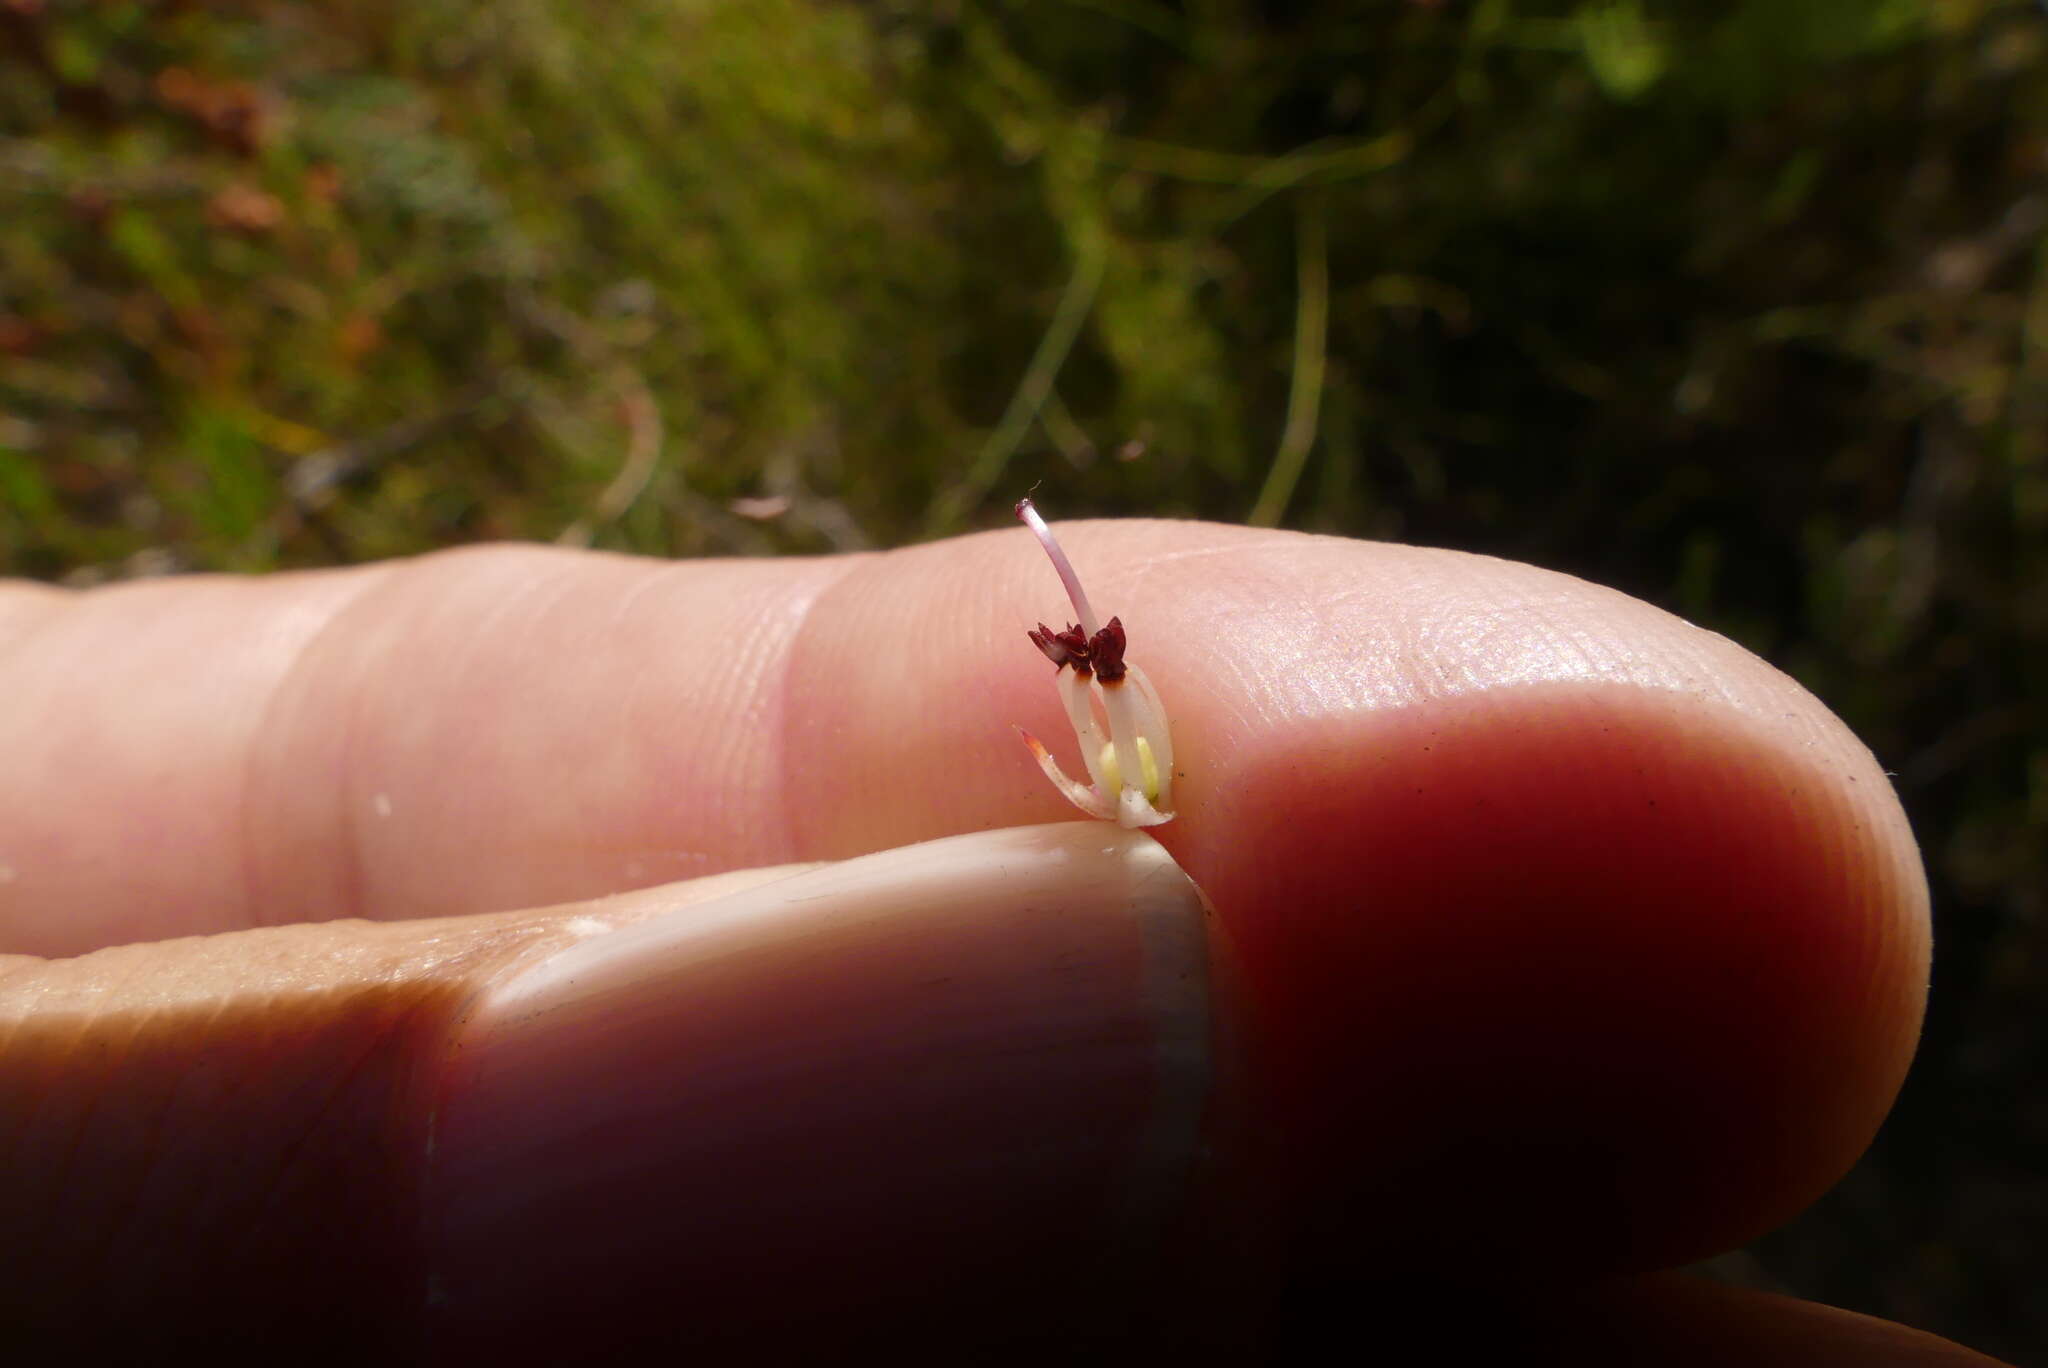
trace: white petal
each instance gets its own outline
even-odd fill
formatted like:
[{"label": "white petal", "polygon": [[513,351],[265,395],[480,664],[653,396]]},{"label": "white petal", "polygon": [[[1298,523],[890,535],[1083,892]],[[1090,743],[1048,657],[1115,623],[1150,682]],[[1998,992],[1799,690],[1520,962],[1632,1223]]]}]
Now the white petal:
[{"label": "white petal", "polygon": [[1112,800],[1112,791],[1099,759],[1105,739],[1096,721],[1090,699],[1089,677],[1085,678],[1077,672],[1061,670],[1056,685],[1066,707],[1070,723],[1076,735],[1084,763],[1095,791],[1105,804]]},{"label": "white petal", "polygon": [[1127,663],[1127,680],[1137,688],[1138,702],[1136,725],[1138,733],[1149,744],[1157,770],[1157,809],[1170,812],[1174,756],[1169,724],[1163,704],[1149,678],[1140,667]]},{"label": "white petal", "polygon": [[1050,753],[1037,738],[1020,727],[1019,732],[1047,777],[1068,800],[1089,816],[1103,820],[1120,821],[1119,815],[1104,802],[1093,789],[1082,785],[1066,776]]}]

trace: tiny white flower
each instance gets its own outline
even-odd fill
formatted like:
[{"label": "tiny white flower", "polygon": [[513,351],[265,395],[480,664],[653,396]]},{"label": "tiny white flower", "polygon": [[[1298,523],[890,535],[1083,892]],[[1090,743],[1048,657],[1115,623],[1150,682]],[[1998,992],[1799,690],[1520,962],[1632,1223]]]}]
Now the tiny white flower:
[{"label": "tiny white flower", "polygon": [[1041,623],[1027,636],[1056,666],[1056,684],[1077,737],[1091,783],[1084,785],[1065,775],[1044,745],[1028,731],[1017,729],[1051,782],[1077,807],[1092,816],[1130,828],[1159,825],[1171,819],[1172,745],[1165,711],[1157,693],[1140,667],[1125,661],[1126,634],[1116,616],[1100,627],[1072,565],[1028,497],[1017,504],[1016,512],[1041,542],[1066,588],[1079,621],[1058,632]]}]

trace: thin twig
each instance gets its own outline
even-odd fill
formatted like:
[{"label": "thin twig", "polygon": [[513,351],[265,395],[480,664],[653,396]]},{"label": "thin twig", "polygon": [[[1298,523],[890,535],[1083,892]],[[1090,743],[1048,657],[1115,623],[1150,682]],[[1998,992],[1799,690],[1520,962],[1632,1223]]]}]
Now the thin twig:
[{"label": "thin twig", "polygon": [[1422,141],[1445,123],[1459,106],[1455,81],[1438,90],[1391,130],[1358,142],[1344,143],[1326,140],[1270,160],[1243,179],[1221,205],[1194,220],[1204,234],[1218,235],[1276,195],[1296,186],[1327,185],[1385,171],[1406,162]]},{"label": "thin twig", "polygon": [[646,489],[660,461],[664,443],[664,426],[660,406],[638,370],[621,363],[615,377],[622,390],[620,401],[628,432],[626,455],[618,471],[599,494],[590,513],[575,520],[556,537],[557,545],[588,546],[596,528],[614,523],[628,511]]},{"label": "thin twig", "polygon": [[1326,212],[1319,196],[1304,196],[1297,219],[1297,312],[1294,343],[1294,357],[1286,424],[1266,481],[1247,520],[1254,526],[1277,526],[1302,474],[1307,455],[1316,440],[1326,365],[1329,280]]},{"label": "thin twig", "polygon": [[588,546],[597,529],[615,522],[626,514],[646,490],[662,459],[665,443],[665,415],[643,375],[600,330],[573,312],[526,289],[515,289],[507,296],[519,317],[567,344],[584,364],[603,373],[618,395],[627,433],[626,452],[619,468],[596,497],[589,511],[568,524],[554,539],[559,546]]},{"label": "thin twig", "polygon": [[1055,386],[1048,390],[1039,415],[1040,422],[1045,432],[1075,469],[1085,468],[1093,463],[1096,456],[1094,443],[1068,410]]},{"label": "thin twig", "polygon": [[1006,409],[962,479],[935,503],[927,524],[927,534],[937,536],[978,503],[996,483],[1010,458],[1039,414],[1093,304],[1103,276],[1108,254],[1107,235],[1100,231],[1083,233],[1075,268],[1051,320]]}]

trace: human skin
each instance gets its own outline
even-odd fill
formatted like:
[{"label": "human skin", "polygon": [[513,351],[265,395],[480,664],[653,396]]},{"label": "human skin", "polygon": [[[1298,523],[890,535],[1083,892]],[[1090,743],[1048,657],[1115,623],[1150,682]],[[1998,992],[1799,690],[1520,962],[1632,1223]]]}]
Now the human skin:
[{"label": "human skin", "polygon": [[[1103,1242],[1087,1182],[962,1163],[958,1133],[915,1131],[872,1152],[854,1218],[886,1202],[887,1255],[773,1265],[772,1281],[720,1274],[678,1193],[715,1098],[681,1120],[572,1128],[547,1088],[501,1084],[486,1108],[452,1042],[491,1057],[511,983],[602,931],[728,907],[741,960],[754,916],[801,934],[809,902],[756,913],[769,868],[870,856],[934,838],[1066,819],[1010,725],[1065,735],[1048,668],[1022,633],[1062,610],[1057,584],[1021,529],[860,558],[674,564],[532,548],[487,548],[328,573],[0,592],[0,1052],[0,1273],[12,1313],[51,1337],[218,1331],[288,1351],[318,1324],[326,1345],[464,1359],[474,1345],[544,1356],[548,1335],[627,1346],[749,1343],[793,1356],[852,1334],[901,1346],[961,1333],[983,1348],[1116,1337],[1260,1348],[1328,1310],[1378,1304],[1380,1326],[1452,1305],[1598,1361],[1688,1362],[1713,1342],[1815,1362],[1984,1362],[1926,1335],[1815,1307],[1637,1277],[1732,1246],[1790,1217],[1853,1163],[1893,1099],[1916,1040],[1929,962],[1928,906],[1916,848],[1880,766],[1817,699],[1733,644],[1607,589],[1491,558],[1197,524],[1093,522],[1059,529],[1099,608],[1119,615],[1174,718],[1177,819],[1153,833],[1210,903],[1212,1087],[1158,1232],[1120,1250],[1099,1305],[1064,1267]],[[968,968],[1088,959],[1023,918],[992,938],[974,881],[894,944],[947,947]],[[748,993],[691,998],[768,1033],[836,990],[830,954],[784,972],[811,937],[763,935]],[[594,1033],[530,1076],[574,1090],[574,1049],[636,1097],[687,1083],[673,1054]],[[1086,1131],[1105,1100],[1045,1068],[982,1104],[1030,1102],[1051,1135]],[[824,1118],[804,1153],[831,1155],[846,1096],[890,1080],[819,1070],[776,1114]],[[848,1243],[828,1200],[759,1217]],[[559,1124],[582,1148],[497,1149],[494,1135]],[[861,1270],[921,1288],[853,1297],[846,1277]],[[577,1320],[522,1292],[535,1265]]]}]

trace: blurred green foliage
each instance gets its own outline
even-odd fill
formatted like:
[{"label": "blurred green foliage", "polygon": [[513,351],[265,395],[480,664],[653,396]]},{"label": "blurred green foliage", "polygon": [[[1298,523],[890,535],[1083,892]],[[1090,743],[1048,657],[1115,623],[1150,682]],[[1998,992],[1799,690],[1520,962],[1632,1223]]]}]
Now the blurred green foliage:
[{"label": "blurred green foliage", "polygon": [[1893,770],[1929,851],[1943,943],[1927,1052],[1887,1137],[1838,1195],[1756,1254],[1791,1286],[2005,1349],[2048,1340],[2043,1258],[2048,880],[2048,20],[2025,0],[1396,0],[1356,6],[1307,0],[684,0],[187,4],[0,0],[0,569],[73,582],[180,568],[254,569],[369,559],[484,537],[548,537],[671,555],[879,546],[999,521],[1027,485],[1057,510],[1223,517],[1483,549],[1593,576],[1720,627],[1794,672],[1849,719]]}]

